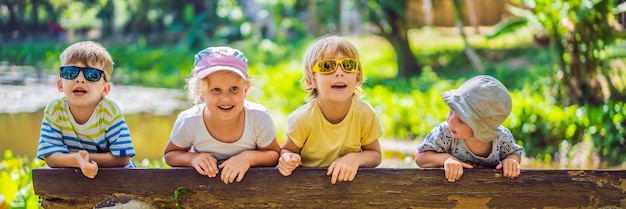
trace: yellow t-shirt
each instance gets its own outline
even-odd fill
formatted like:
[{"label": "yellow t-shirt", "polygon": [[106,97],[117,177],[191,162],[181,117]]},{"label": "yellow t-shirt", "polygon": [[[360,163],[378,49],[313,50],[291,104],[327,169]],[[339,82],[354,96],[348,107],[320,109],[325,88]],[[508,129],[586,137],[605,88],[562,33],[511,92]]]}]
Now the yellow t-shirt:
[{"label": "yellow t-shirt", "polygon": [[369,104],[356,96],[353,96],[351,106],[345,118],[339,124],[332,124],[325,119],[319,107],[316,99],[311,101],[297,109],[288,116],[288,124],[287,135],[296,146],[301,148],[302,166],[307,167],[327,167],[336,159],[343,156],[349,152],[361,152],[361,146],[369,144],[378,139],[382,134],[382,128],[374,110]]}]

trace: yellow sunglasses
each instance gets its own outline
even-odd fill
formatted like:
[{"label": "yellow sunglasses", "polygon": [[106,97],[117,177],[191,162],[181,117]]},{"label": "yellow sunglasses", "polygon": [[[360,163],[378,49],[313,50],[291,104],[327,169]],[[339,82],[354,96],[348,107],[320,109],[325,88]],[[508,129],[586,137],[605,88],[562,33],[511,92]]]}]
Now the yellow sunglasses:
[{"label": "yellow sunglasses", "polygon": [[343,59],[324,59],[317,62],[313,65],[312,72],[316,72],[322,74],[330,74],[335,72],[337,68],[337,65],[340,64],[344,72],[349,73],[354,73],[358,72],[358,63],[356,59],[349,58],[345,58]]}]

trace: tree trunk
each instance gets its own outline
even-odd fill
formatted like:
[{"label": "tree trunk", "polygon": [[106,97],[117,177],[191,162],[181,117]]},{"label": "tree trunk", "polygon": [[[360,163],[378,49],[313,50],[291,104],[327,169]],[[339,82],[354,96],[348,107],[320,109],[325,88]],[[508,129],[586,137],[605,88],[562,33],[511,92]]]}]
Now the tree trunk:
[{"label": "tree trunk", "polygon": [[462,12],[462,6],[460,0],[454,0],[453,2],[455,13],[455,25],[459,30],[461,36],[463,40],[465,46],[464,49],[465,54],[475,70],[480,74],[484,73],[484,67],[483,67],[479,57],[475,51],[471,47],[469,43],[466,35],[464,31],[464,28]]},{"label": "tree trunk", "polygon": [[608,88],[598,71],[598,61],[593,57],[590,47],[593,43],[589,38],[588,34],[594,31],[585,31],[583,26],[578,32],[581,38],[577,39],[577,34],[573,32],[569,32],[567,39],[566,46],[564,47],[570,60],[564,71],[566,73],[563,80],[565,91],[568,96],[566,103],[580,105],[585,104],[600,105],[605,103],[605,98],[611,97],[602,90]]},{"label": "tree trunk", "polygon": [[106,5],[102,8],[100,12],[99,17],[102,22],[102,35],[103,33],[105,37],[108,34],[113,34],[114,28],[114,18],[115,8],[113,4],[113,1],[107,1]]},{"label": "tree trunk", "polygon": [[32,1],[31,2],[32,7],[31,14],[31,28],[30,26],[26,34],[31,34],[31,33],[35,35],[38,34],[40,34],[40,32],[45,31],[45,28],[40,26],[42,25],[39,22],[39,17],[38,19],[39,13],[39,7],[40,3],[38,0],[34,0]]},{"label": "tree trunk", "polygon": [[8,33],[10,37],[14,35],[13,34],[16,30],[18,33],[21,32],[19,26],[20,25],[17,19],[16,13],[17,12],[13,10],[16,8],[15,5],[8,1],[6,3],[8,9],[9,15],[9,20],[7,25],[8,25],[6,33]]},{"label": "tree trunk", "polygon": [[391,43],[396,54],[397,65],[398,69],[397,78],[407,78],[411,76],[420,75],[421,73],[421,66],[410,48],[408,39],[406,35],[406,31],[404,31],[404,35],[396,34],[388,34],[384,37]]},{"label": "tree trunk", "polygon": [[[386,15],[390,30],[383,30],[384,26],[380,26],[382,35],[390,42],[393,47],[396,54],[397,64],[398,70],[396,78],[407,78],[411,76],[420,75],[421,73],[421,66],[410,47],[408,37],[408,22],[405,15],[397,11],[397,5],[393,5],[393,3],[387,3],[379,2],[382,8],[382,12]],[[402,2],[400,8],[404,8],[407,2]]]}]

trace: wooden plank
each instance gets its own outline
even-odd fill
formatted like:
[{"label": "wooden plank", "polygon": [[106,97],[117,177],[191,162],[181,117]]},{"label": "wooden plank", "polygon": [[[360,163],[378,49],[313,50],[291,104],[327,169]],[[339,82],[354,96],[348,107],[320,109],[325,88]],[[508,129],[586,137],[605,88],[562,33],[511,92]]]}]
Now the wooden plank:
[{"label": "wooden plank", "polygon": [[[231,208],[431,208],[590,208],[615,207],[626,208],[626,170],[522,170],[520,177],[513,179],[503,177],[501,171],[488,169],[468,169],[459,181],[452,183],[445,181],[442,169],[390,169],[384,168],[360,169],[354,182],[339,182],[335,185],[331,184],[325,169],[297,168],[291,176],[284,177],[274,168],[251,168],[241,183],[223,184],[219,178],[209,178],[199,175],[192,168],[131,169],[101,168],[95,179],[85,178],[78,169],[64,168],[49,169],[41,168],[32,170],[34,191],[40,197],[44,208],[92,208],[100,201],[114,197],[128,197],[149,203],[157,207],[165,207],[179,201],[183,208],[208,208],[212,207]],[[170,199],[178,187],[183,187],[191,192],[184,194],[179,194],[176,200]]]}]

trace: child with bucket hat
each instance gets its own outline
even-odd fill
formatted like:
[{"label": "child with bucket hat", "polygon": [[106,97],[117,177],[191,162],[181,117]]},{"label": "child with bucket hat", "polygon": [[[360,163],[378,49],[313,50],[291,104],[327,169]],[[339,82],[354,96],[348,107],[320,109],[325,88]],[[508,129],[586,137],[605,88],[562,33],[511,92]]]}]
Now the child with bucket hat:
[{"label": "child with bucket hat", "polygon": [[421,167],[444,167],[446,179],[451,182],[458,180],[463,175],[463,168],[488,168],[503,169],[503,176],[513,178],[520,175],[520,160],[524,150],[521,146],[516,144],[511,132],[501,124],[511,113],[512,100],[505,86],[495,78],[485,75],[480,75],[470,79],[462,84],[458,89],[441,93],[442,98],[450,108],[446,121],[439,124],[426,136],[423,143],[419,145],[415,163]]},{"label": "child with bucket hat", "polygon": [[276,130],[272,119],[264,106],[247,101],[245,98],[251,87],[252,80],[248,75],[247,59],[241,51],[228,47],[220,47],[210,47],[200,51],[195,56],[194,68],[186,82],[189,98],[195,106],[180,113],[176,120],[169,139],[164,151],[164,157],[167,164],[171,166],[185,166],[192,167],[200,174],[212,178],[221,172],[221,180],[227,184],[235,181],[240,182],[249,168],[253,166],[276,166],[281,148],[276,137]]}]

